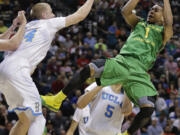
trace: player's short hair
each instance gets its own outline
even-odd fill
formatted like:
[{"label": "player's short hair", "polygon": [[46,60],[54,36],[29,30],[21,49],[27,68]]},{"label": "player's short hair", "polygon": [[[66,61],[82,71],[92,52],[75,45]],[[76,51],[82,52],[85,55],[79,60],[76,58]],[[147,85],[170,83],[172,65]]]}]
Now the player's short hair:
[{"label": "player's short hair", "polygon": [[30,12],[30,18],[33,19],[41,19],[42,18],[42,14],[45,10],[46,12],[47,6],[49,4],[45,3],[39,3],[35,4],[32,8]]}]

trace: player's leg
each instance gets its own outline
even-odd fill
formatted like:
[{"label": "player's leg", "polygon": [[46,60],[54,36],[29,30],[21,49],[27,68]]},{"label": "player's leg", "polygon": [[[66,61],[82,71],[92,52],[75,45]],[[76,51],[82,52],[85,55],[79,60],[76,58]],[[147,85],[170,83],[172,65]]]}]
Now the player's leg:
[{"label": "player's leg", "polygon": [[94,61],[93,62],[86,66],[78,73],[76,73],[66,86],[62,89],[62,92],[66,95],[68,95],[73,89],[77,89],[77,87],[79,84],[83,84],[89,77],[93,77],[98,78],[100,77],[104,69],[105,61],[107,60],[103,59],[99,59]]},{"label": "player's leg", "polygon": [[77,87],[81,84],[83,84],[86,80],[87,79],[91,76],[91,77],[93,76],[98,79],[103,71],[106,59],[99,59],[94,61],[88,65],[85,66],[80,72],[76,73],[64,88],[59,93],[54,96],[41,96],[42,102],[42,104],[46,106],[50,109],[54,111],[58,111],[60,107],[62,102],[66,97],[72,90],[77,89]]},{"label": "player's leg", "polygon": [[12,129],[10,133],[10,135],[26,135],[28,132],[28,135],[42,135],[44,130],[46,120],[45,119],[42,114],[38,115],[33,115],[31,110],[27,110],[23,112],[20,112],[16,111],[19,119],[18,121]]},{"label": "player's leg", "polygon": [[31,119],[31,123],[30,127],[28,131],[28,135],[42,135],[44,131],[46,121],[43,115],[42,114],[40,115],[34,116],[30,115]]},{"label": "player's leg", "polygon": [[128,129],[126,133],[128,135],[128,134],[132,135],[134,133],[140,128],[141,128],[147,124],[150,119],[152,114],[153,114],[154,110],[155,97],[144,97],[141,99],[139,99],[143,101],[139,101],[143,104],[140,107],[140,112],[136,115],[134,120],[133,121],[131,125]]},{"label": "player's leg", "polygon": [[126,93],[131,101],[140,107],[140,111],[135,117],[135,118],[130,126],[126,132],[127,133],[123,133],[123,135],[131,135],[136,132],[139,128],[141,128],[147,124],[150,119],[153,112],[154,112],[155,102],[155,95],[157,95],[157,93],[153,85],[150,81],[144,81],[144,83],[129,82],[129,87],[126,87],[125,89]]},{"label": "player's leg", "polygon": [[10,135],[26,135],[30,126],[30,121],[28,117],[25,112],[20,112],[22,113],[17,114],[19,119],[12,129],[11,128]]}]

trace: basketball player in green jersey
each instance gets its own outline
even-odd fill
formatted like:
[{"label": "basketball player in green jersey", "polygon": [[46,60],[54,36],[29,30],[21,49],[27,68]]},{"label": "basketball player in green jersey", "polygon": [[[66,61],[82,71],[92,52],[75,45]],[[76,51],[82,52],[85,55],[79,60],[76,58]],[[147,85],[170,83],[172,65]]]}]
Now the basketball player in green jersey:
[{"label": "basketball player in green jersey", "polygon": [[144,20],[137,16],[132,12],[140,0],[129,0],[122,10],[122,14],[125,20],[131,27],[132,31],[129,37],[121,50],[119,55],[114,58],[106,59],[107,60],[99,59],[92,62],[88,65],[83,68],[80,72],[75,74],[74,76],[62,91],[60,91],[57,95],[53,96],[41,96],[43,104],[47,106],[52,110],[57,111],[59,108],[62,102],[71,91],[75,89],[87,79],[91,76],[95,77],[98,85],[105,86],[115,84],[121,84],[129,98],[134,104],[140,107],[140,112],[136,116],[132,124],[127,131],[123,134],[125,135],[132,134],[139,128],[143,127],[148,121],[152,114],[154,110],[154,104],[155,100],[154,96],[156,96],[157,92],[151,81],[149,76],[147,72],[153,65],[159,52],[165,45],[168,40],[172,37],[173,33],[172,25],[173,23],[173,18],[170,6],[169,0],[162,0],[164,3],[164,8],[158,5],[154,5],[151,9],[148,14],[147,21]]}]

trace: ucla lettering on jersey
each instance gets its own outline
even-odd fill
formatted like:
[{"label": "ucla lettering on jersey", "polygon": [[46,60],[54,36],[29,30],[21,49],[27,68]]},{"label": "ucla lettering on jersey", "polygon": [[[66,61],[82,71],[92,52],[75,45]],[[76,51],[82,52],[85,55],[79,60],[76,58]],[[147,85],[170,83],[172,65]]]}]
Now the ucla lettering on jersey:
[{"label": "ucla lettering on jersey", "polygon": [[119,105],[121,104],[123,104],[118,101],[118,96],[113,95],[105,92],[102,92],[102,99],[104,100],[108,100],[114,103]]}]

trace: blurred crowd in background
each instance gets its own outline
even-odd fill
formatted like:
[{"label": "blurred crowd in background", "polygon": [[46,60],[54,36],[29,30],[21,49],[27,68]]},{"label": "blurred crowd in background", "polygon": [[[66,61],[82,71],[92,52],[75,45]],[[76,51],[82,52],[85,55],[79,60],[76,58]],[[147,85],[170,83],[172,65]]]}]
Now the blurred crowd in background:
[{"label": "blurred crowd in background", "polygon": [[[131,31],[123,19],[121,13],[121,9],[127,0],[96,0],[92,10],[87,18],[82,22],[78,24],[62,30],[57,33],[52,43],[52,45],[45,59],[40,63],[32,76],[39,90],[40,94],[46,95],[47,94],[55,94],[61,90],[67,83],[74,73],[79,71],[80,69],[93,60],[100,58],[116,57]],[[135,135],[160,135],[163,131],[163,135],[180,135],[180,14],[180,0],[170,0],[174,18],[174,22],[173,26],[174,30],[174,35],[163,50],[158,56],[153,68],[149,72],[153,83],[159,92],[156,103],[156,109],[148,125],[138,131]],[[58,16],[65,16],[72,13],[77,10],[79,6],[83,5],[86,0],[30,0],[26,1],[22,0],[0,0],[0,33],[5,32],[10,25],[18,10],[23,9],[26,11],[28,19],[28,14],[33,4],[39,2],[48,2],[52,6],[54,13]],[[88,79],[85,84],[79,84],[79,89],[73,92],[63,104],[60,112],[56,113],[49,111],[47,108],[43,107],[43,113],[47,121],[44,135],[65,135],[71,121],[71,116],[73,115],[78,97],[84,93],[84,88],[93,82],[93,79]],[[18,117],[13,113],[8,113],[7,109],[8,107],[3,95],[0,93],[0,135],[7,135]],[[135,12],[140,16],[146,19],[149,10],[154,3],[162,4],[163,0],[141,0]],[[132,114],[124,120],[122,131],[128,127],[139,110],[134,107]],[[4,53],[0,52],[0,60],[3,60]],[[78,135],[78,131],[74,134]]]}]

